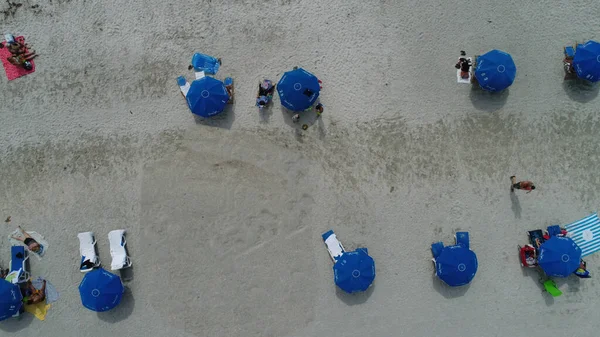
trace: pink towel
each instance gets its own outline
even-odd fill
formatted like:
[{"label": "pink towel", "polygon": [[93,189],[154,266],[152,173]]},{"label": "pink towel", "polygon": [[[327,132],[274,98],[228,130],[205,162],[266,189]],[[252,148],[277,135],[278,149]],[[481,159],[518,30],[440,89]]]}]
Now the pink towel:
[{"label": "pink towel", "polygon": [[[11,64],[7,59],[12,56],[8,49],[5,45],[6,43],[2,41],[3,48],[0,48],[0,58],[4,67],[8,80],[10,81],[23,76],[35,72],[35,65],[33,59],[31,62],[33,66],[32,70],[27,70],[22,67]],[[15,38],[16,42],[23,43],[25,42],[23,35]]]}]

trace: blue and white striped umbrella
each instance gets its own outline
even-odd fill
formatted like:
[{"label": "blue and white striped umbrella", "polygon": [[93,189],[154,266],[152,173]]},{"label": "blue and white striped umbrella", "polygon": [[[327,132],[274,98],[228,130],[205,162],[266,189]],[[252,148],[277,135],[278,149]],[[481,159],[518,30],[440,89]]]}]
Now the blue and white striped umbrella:
[{"label": "blue and white striped umbrella", "polygon": [[580,248],[582,252],[582,257],[584,257],[600,250],[600,220],[596,212],[594,214],[572,223],[565,226],[569,237],[571,237]]}]

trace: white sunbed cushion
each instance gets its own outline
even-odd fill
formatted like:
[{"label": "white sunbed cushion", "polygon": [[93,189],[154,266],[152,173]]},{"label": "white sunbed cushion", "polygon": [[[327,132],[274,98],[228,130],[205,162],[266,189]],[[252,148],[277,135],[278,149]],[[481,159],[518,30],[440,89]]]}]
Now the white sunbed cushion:
[{"label": "white sunbed cushion", "polygon": [[80,253],[83,258],[84,256],[84,261],[89,260],[94,263],[96,263],[97,257],[95,250],[95,241],[93,232],[78,233],[78,238],[80,242]]},{"label": "white sunbed cushion", "polygon": [[204,71],[198,71],[200,72],[195,72],[195,78],[198,79],[202,78],[206,76]]},{"label": "white sunbed cushion", "polygon": [[334,259],[342,255],[344,252],[343,248],[341,244],[337,238],[335,234],[331,234],[325,241],[325,243],[333,259]]},{"label": "white sunbed cushion", "polygon": [[125,230],[114,230],[109,232],[108,236],[110,244],[110,252],[112,257],[111,268],[113,270],[118,270],[131,265],[125,249],[125,241],[124,237],[125,233]]}]

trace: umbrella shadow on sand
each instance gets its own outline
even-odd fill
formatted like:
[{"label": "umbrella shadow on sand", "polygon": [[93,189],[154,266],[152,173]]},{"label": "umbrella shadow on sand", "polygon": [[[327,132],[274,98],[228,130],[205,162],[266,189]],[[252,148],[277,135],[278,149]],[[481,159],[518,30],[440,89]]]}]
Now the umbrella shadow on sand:
[{"label": "umbrella shadow on sand", "polygon": [[125,285],[125,291],[122,298],[120,303],[114,308],[110,310],[103,312],[98,312],[96,316],[102,320],[109,323],[114,323],[119,322],[128,318],[132,313],[134,309],[135,305],[135,301],[132,294],[131,290]]},{"label": "umbrella shadow on sand", "polygon": [[509,95],[509,88],[499,92],[491,92],[481,89],[478,85],[474,84],[470,90],[469,97],[473,105],[477,110],[489,112],[494,112],[500,110],[505,104]]},{"label": "umbrella shadow on sand", "polygon": [[578,79],[567,80],[563,81],[563,89],[572,100],[582,103],[586,103],[596,98],[598,95],[600,89],[600,85],[597,83],[593,83],[577,78]]},{"label": "umbrella shadow on sand", "polygon": [[346,304],[351,306],[356,305],[362,304],[366,302],[373,292],[376,284],[372,284],[366,291],[354,293],[350,294],[342,290],[338,287],[334,285],[336,290],[336,296]]},{"label": "umbrella shadow on sand", "polygon": [[[544,286],[544,282],[547,278],[543,271],[538,267],[536,268],[522,268],[522,270],[524,277],[530,277],[533,281],[538,286],[547,306],[551,306],[556,302],[553,296],[545,290]],[[556,277],[550,278],[555,281],[557,288],[562,288],[562,292],[578,292],[581,284],[581,280],[575,275],[571,275],[567,277]],[[567,286],[565,291],[565,284],[568,285]]]},{"label": "umbrella shadow on sand", "polygon": [[34,318],[34,315],[30,313],[24,312],[17,318],[10,318],[1,322],[0,323],[0,330],[14,333],[19,331],[25,328],[30,325]]},{"label": "umbrella shadow on sand", "polygon": [[438,278],[435,272],[432,277],[433,286],[435,290],[446,298],[449,299],[460,297],[464,295],[468,290],[471,284],[468,284],[463,286],[453,287],[448,286],[445,282]]},{"label": "umbrella shadow on sand", "polygon": [[225,129],[231,129],[233,123],[235,119],[235,103],[233,104],[228,104],[225,108],[223,112],[213,117],[205,118],[192,114],[194,118],[196,124],[200,125],[204,125],[213,127],[217,127]]},{"label": "umbrella shadow on sand", "polygon": [[[289,110],[281,105],[280,108],[283,116],[284,122],[295,130],[296,139],[300,142],[304,142],[302,138],[304,136],[303,132],[307,131],[302,129],[302,125],[307,125],[309,129],[312,128],[317,128],[319,140],[323,140],[326,136],[326,131],[325,126],[322,120],[313,110],[297,112]],[[292,118],[295,114],[299,114],[301,119],[296,123],[293,122]]]},{"label": "umbrella shadow on sand", "polygon": [[[547,306],[550,306],[554,304],[554,298],[547,292],[546,292],[543,284],[545,276],[543,272],[540,268],[530,268],[522,267],[523,276],[531,278],[534,283],[538,286]],[[518,259],[518,254],[516,254],[516,255]],[[520,259],[519,262],[520,264]]]}]

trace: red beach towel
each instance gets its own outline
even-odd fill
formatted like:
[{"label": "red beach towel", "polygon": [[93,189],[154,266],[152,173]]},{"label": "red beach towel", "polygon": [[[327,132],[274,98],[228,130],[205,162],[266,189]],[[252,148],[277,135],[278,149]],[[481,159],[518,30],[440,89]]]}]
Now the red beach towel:
[{"label": "red beach towel", "polygon": [[[31,60],[33,67],[31,70],[27,70],[22,67],[11,64],[7,59],[12,56],[10,52],[6,46],[5,47],[6,42],[2,42],[3,48],[0,48],[0,57],[8,79],[10,81],[34,72],[35,70],[35,65],[33,60]],[[16,42],[23,43],[25,41],[23,35],[15,38]]]}]

